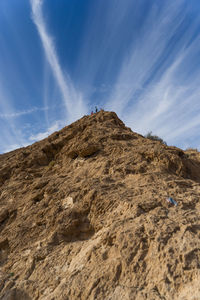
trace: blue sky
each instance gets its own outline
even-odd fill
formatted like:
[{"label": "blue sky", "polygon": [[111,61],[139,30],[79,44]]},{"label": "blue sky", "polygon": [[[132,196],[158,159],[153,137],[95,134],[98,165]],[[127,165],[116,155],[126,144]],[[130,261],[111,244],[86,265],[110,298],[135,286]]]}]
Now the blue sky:
[{"label": "blue sky", "polygon": [[0,154],[32,143],[43,138],[86,114],[90,112],[96,106],[109,110],[115,111],[122,120],[134,131],[144,134],[150,131],[160,136],[170,145],[175,145],[182,148],[193,147],[200,149],[200,0],[70,0],[0,0]]}]

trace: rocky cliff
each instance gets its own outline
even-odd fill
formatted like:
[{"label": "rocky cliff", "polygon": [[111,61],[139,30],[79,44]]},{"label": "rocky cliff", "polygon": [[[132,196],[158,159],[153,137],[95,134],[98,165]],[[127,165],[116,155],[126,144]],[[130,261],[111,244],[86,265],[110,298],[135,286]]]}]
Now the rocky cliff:
[{"label": "rocky cliff", "polygon": [[[200,299],[200,166],[199,152],[185,152],[175,147],[169,147],[158,142],[147,139],[127,128],[115,113],[101,111],[93,115],[85,117],[31,146],[0,155],[0,300],[28,300],[33,299],[50,300],[93,299],[114,300],[127,299],[169,300]],[[179,204],[176,206],[166,201],[166,197],[171,197]]]}]

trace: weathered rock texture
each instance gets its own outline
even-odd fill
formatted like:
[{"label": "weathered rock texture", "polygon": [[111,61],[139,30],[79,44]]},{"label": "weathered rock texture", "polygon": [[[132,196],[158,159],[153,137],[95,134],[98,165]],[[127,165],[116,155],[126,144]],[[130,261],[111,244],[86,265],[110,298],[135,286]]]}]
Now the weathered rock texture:
[{"label": "weathered rock texture", "polygon": [[[92,299],[115,300],[121,299],[176,300],[200,299],[200,164],[199,153],[192,151],[185,152],[175,147],[169,147],[158,142],[147,139],[133,132],[120,121],[115,113],[101,111],[91,116],[87,116],[43,140],[30,146],[0,156],[0,299],[9,300],[27,300],[32,299],[51,300]],[[177,208],[166,202],[166,196],[173,197],[178,203]]]}]

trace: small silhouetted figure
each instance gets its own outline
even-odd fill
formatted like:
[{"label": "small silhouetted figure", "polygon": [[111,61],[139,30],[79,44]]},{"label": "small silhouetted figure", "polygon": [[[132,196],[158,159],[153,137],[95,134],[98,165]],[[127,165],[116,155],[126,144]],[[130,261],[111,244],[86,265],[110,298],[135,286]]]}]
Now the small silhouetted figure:
[{"label": "small silhouetted figure", "polygon": [[95,113],[99,112],[98,111],[98,109],[96,105],[95,107]]},{"label": "small silhouetted figure", "polygon": [[91,113],[92,116],[94,114],[92,110]]}]

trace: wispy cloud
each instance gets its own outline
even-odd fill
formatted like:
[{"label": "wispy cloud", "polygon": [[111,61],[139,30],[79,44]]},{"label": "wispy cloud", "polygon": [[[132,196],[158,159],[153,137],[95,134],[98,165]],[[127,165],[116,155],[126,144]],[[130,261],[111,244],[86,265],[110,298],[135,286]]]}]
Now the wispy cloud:
[{"label": "wispy cloud", "polygon": [[150,130],[161,136],[171,144],[175,144],[183,147],[186,142],[187,138],[192,142],[198,135],[200,120],[199,116],[200,112],[200,104],[199,100],[200,96],[200,71],[193,70],[194,74],[190,73],[189,76],[185,70],[185,66],[194,54],[194,49],[200,49],[200,42],[197,37],[188,48],[184,48],[176,57],[175,61],[165,69],[159,80],[145,89],[140,96],[137,103],[132,105],[132,109],[127,114],[127,121],[134,130],[143,133],[143,134]]},{"label": "wispy cloud", "polygon": [[51,68],[56,81],[60,89],[62,96],[62,100],[63,100],[67,111],[66,114],[68,119],[73,119],[79,117],[84,114],[87,110],[86,103],[84,103],[83,98],[80,92],[77,92],[72,83],[69,76],[66,72],[64,74],[60,65],[52,37],[50,35],[47,30],[43,15],[42,8],[43,0],[30,0],[31,5],[32,9],[32,14],[33,20],[37,28],[43,47],[45,52],[46,58]]},{"label": "wispy cloud", "polygon": [[197,133],[196,130],[200,123],[199,115],[200,111],[199,96],[200,98],[200,76],[198,54],[200,50],[200,43],[199,36],[194,37],[197,27],[197,23],[193,22],[187,27],[187,10],[182,10],[184,2],[180,0],[175,3],[164,6],[159,10],[152,6],[140,32],[131,49],[125,58],[117,79],[110,96],[110,100],[106,104],[106,109],[115,110],[133,130],[144,134],[151,130],[165,138],[170,143],[182,146],[182,140],[194,138]]},{"label": "wispy cloud", "polygon": [[3,151],[4,153],[9,152],[11,151],[19,148],[28,146],[30,143],[22,143],[18,144],[11,144],[3,149]]},{"label": "wispy cloud", "polygon": [[48,128],[47,129],[46,131],[40,132],[34,135],[31,135],[29,138],[29,139],[31,142],[36,141],[43,139],[47,137],[54,132],[60,129],[64,126],[64,123],[61,121],[56,121],[55,123]]},{"label": "wispy cloud", "polygon": [[47,107],[34,107],[30,109],[26,110],[19,111],[13,112],[7,113],[9,112],[4,113],[0,113],[0,118],[5,119],[15,118],[20,117],[26,115],[32,114],[36,112],[49,110],[49,107],[45,106]]},{"label": "wispy cloud", "polygon": [[[184,147],[184,145],[198,147],[200,139],[199,129],[200,123],[200,55],[200,24],[199,5],[195,6],[186,0],[152,1],[144,0],[138,1],[132,0],[120,1],[116,0],[108,1],[80,1],[80,6],[71,1],[64,3],[65,15],[58,10],[62,7],[53,1],[35,0],[29,0],[30,6],[24,6],[24,19],[16,15],[12,23],[13,12],[7,11],[7,18],[1,33],[0,62],[1,66],[0,91],[0,125],[1,129],[0,138],[2,142],[0,151],[22,146],[45,137],[88,112],[88,105],[92,109],[96,105],[105,109],[116,111],[121,119],[135,131],[144,134],[150,131],[161,136],[169,143]],[[52,7],[57,7],[58,13],[49,25],[46,20],[46,4],[53,14]],[[64,60],[58,54],[54,29],[55,22],[59,41],[64,42],[59,44],[66,56]],[[23,36],[23,24],[26,19],[28,24]],[[44,53],[44,60],[40,52],[40,42]],[[29,122],[30,128],[24,128],[24,122]],[[30,7],[33,22],[29,22],[30,14]],[[65,63],[69,64],[67,71]],[[19,35],[18,28],[22,28]],[[33,27],[38,30],[33,32]],[[64,25],[61,30],[60,24]],[[2,39],[3,35],[7,37]]]},{"label": "wispy cloud", "polygon": [[149,79],[153,77],[154,73],[159,65],[169,43],[177,29],[180,25],[184,18],[184,14],[180,15],[178,4],[175,10],[173,5],[169,5],[169,7],[163,5],[162,11],[157,7],[152,6],[150,11],[144,22],[139,34],[137,36],[133,41],[132,47],[124,58],[124,60],[109,101],[106,107],[116,110],[121,114],[128,104],[133,101],[136,102],[134,97],[136,93],[140,92],[141,89],[146,88],[145,84]]},{"label": "wispy cloud", "polygon": [[[19,145],[19,148],[25,142],[21,133],[19,129],[18,128],[18,124],[15,120],[11,119],[8,121],[6,117],[3,121],[0,117],[0,123],[1,131],[0,135],[1,141],[0,148],[0,152],[6,152],[7,149],[10,149],[10,145],[14,145]],[[5,115],[8,113],[6,112],[11,112],[13,108],[11,104],[12,103],[11,98],[9,94],[4,88],[1,83],[1,79],[0,82],[0,107],[1,115]],[[15,147],[14,146],[11,148],[13,149]]]}]

